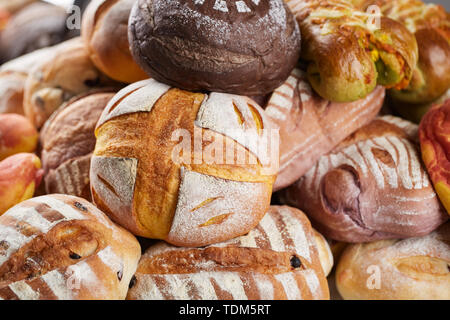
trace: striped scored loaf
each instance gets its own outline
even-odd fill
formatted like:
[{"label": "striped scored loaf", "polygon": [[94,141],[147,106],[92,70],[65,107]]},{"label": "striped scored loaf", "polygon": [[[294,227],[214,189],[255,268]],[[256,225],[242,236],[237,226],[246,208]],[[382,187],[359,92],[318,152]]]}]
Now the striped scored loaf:
[{"label": "striped scored loaf", "polygon": [[425,235],[433,231],[448,219],[431,184],[424,166],[421,161],[418,145],[417,125],[405,120],[391,116],[384,116],[374,120],[368,125],[360,129],[338,145],[332,152],[321,157],[315,166],[293,185],[281,192],[280,197],[282,202],[299,208],[307,213],[313,224],[324,236],[338,241],[351,242],[362,242],[386,239],[404,238]]},{"label": "striped scored loaf", "polygon": [[280,163],[278,175],[273,188],[276,191],[292,184],[307,172],[321,156],[329,152],[339,143],[352,133],[373,120],[381,108],[385,97],[385,91],[383,87],[378,87],[364,99],[346,103],[340,103],[332,102],[322,98],[315,93],[308,82],[306,73],[299,69],[294,69],[288,79],[278,88],[271,95],[265,109],[265,115],[280,129]]},{"label": "striped scored loaf", "polygon": [[135,237],[127,231],[115,225],[98,209],[82,198],[64,195],[50,195],[30,199],[15,206],[0,217],[0,300],[12,299],[29,300],[58,300],[124,299],[141,254],[140,246]]},{"label": "striped scored loaf", "polygon": [[164,242],[160,242],[147,250],[140,261],[133,284],[126,299],[149,300],[168,300],[177,299],[200,300],[266,300],[329,299],[328,285],[319,260],[314,231],[305,215],[297,209],[285,206],[272,206],[258,226],[246,235],[222,243],[200,248],[185,248],[172,246]]}]

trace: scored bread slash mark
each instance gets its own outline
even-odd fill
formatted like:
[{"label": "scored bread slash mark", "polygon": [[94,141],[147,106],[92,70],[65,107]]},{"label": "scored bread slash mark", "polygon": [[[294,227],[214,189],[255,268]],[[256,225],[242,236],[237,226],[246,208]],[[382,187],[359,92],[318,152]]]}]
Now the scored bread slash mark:
[{"label": "scored bread slash mark", "polygon": [[33,202],[42,203],[47,205],[52,209],[59,212],[60,213],[68,220],[85,220],[86,218],[84,215],[70,205],[67,204],[63,201],[62,201],[50,196],[40,196],[42,197],[33,198]]},{"label": "scored bread slash mark", "polygon": [[261,136],[264,126],[262,118],[260,114],[253,105],[252,105],[248,103],[249,104],[247,104],[250,110],[254,120],[256,126],[257,134]]},{"label": "scored bread slash mark", "polygon": [[192,212],[197,211],[199,209],[214,201],[219,199],[223,199],[223,196],[217,196],[219,197],[214,197],[207,199],[189,211]]},{"label": "scored bread slash mark", "polygon": [[51,207],[44,203],[42,203],[34,205],[34,210],[36,210],[39,215],[50,222],[55,222],[60,221],[65,219],[65,218],[62,214],[57,211],[52,209]]},{"label": "scored bread slash mark", "polygon": [[97,177],[101,183],[103,183],[108,189],[109,190],[117,197],[119,197],[119,196],[114,187],[105,179],[98,174],[97,173]]},{"label": "scored bread slash mark", "polygon": [[34,291],[29,285],[24,282],[26,281],[18,281],[20,282],[16,282],[9,285],[10,289],[15,293],[20,300],[38,300],[40,295],[39,293]]},{"label": "scored bread slash mark", "polygon": [[242,113],[239,109],[234,101],[232,102],[234,109],[235,113],[237,114],[239,126],[240,125],[242,126],[244,124],[245,120]]},{"label": "scored bread slash mark", "polygon": [[225,221],[229,216],[233,214],[234,213],[226,213],[228,214],[223,214],[209,219],[208,221],[204,223],[199,225],[199,227],[205,227],[207,226],[219,224]]}]

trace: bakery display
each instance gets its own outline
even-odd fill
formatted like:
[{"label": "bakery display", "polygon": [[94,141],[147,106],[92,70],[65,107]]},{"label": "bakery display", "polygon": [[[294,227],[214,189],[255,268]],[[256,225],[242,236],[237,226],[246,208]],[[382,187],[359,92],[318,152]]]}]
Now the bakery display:
[{"label": "bakery display", "polygon": [[176,314],[193,315],[191,300],[267,300],[238,310],[242,313],[273,304],[269,300],[450,300],[450,182],[448,168],[450,93],[450,12],[429,0],[0,0],[0,300],[188,300]]},{"label": "bakery display", "polygon": [[23,201],[33,197],[35,191],[41,182],[43,175],[43,171],[41,168],[41,161],[36,155],[29,153],[17,153],[1,161],[0,162],[0,216],[11,207]]},{"label": "bakery display", "polygon": [[61,42],[65,40],[67,14],[64,8],[43,2],[36,2],[25,7],[11,17],[0,35],[0,64],[25,54],[44,47],[48,47]]},{"label": "bakery display", "polygon": [[28,76],[25,84],[24,103],[24,111],[26,116],[36,125],[39,129],[55,110],[71,98],[77,95],[99,87],[112,86],[117,84],[97,69],[91,60],[87,51],[81,38],[77,37],[60,44],[56,49],[51,51],[51,56],[37,64],[32,70]]},{"label": "bakery display", "polygon": [[[98,122],[96,130],[97,143],[91,162],[90,176],[92,197],[96,205],[109,215],[113,220],[140,236],[165,240],[173,244],[187,246],[201,246],[226,240],[246,233],[256,225],[268,209],[277,167],[263,165],[266,159],[258,150],[258,145],[250,143],[247,138],[251,137],[257,142],[264,142],[266,138],[264,132],[270,131],[270,124],[261,108],[252,100],[244,96],[217,93],[203,94],[184,91],[150,79],[133,84],[120,91],[109,103]],[[206,140],[216,142],[213,149]],[[249,160],[240,162],[239,155]]]},{"label": "bakery display", "polygon": [[288,207],[272,206],[257,227],[244,236],[222,243],[201,248],[178,248],[161,242],[149,248],[142,256],[136,274],[136,279],[128,294],[127,299],[146,300],[168,299],[209,300],[293,300],[329,299],[328,286],[320,264],[315,238],[315,233],[305,215],[299,210]]},{"label": "bakery display", "polygon": [[141,254],[139,244],[134,236],[127,231],[112,223],[107,216],[86,200],[68,195],[49,195],[28,200],[12,208],[0,217],[0,232],[2,236],[0,262],[0,298],[7,300],[51,300],[124,299],[131,279],[136,269]]},{"label": "bakery display", "polygon": [[337,267],[336,284],[340,294],[346,299],[369,300],[450,300],[450,272],[448,267],[450,263],[450,223],[446,223],[433,233],[423,237],[400,240],[386,240],[363,244],[350,245],[343,254]]},{"label": "bakery display", "polygon": [[102,112],[115,93],[113,90],[99,90],[84,94],[72,99],[52,114],[43,127],[40,133],[40,139],[42,147],[41,156],[42,165],[45,173],[45,186],[47,194],[58,193],[72,195],[91,200],[89,173],[91,156],[94,149],[96,140],[94,133],[96,124],[99,119]]},{"label": "bakery display", "polygon": [[424,116],[420,124],[419,134],[423,160],[435,189],[441,201],[450,215],[450,202],[449,165],[448,154],[449,144],[448,139],[449,133],[449,123],[448,116],[450,112],[450,99],[441,104],[436,105],[429,111]]},{"label": "bakery display", "polygon": [[410,81],[418,59],[418,51],[416,39],[401,23],[384,16],[379,17],[379,26],[371,24],[373,16],[365,12],[360,11],[348,0],[284,0],[296,17],[301,29],[303,49],[301,57],[307,64],[308,79],[315,91],[325,99],[338,102],[352,101],[362,99],[375,89],[377,84],[390,88],[394,87],[400,89],[407,87]]},{"label": "bakery display", "polygon": [[23,116],[16,114],[0,114],[0,161],[12,155],[23,152],[34,152],[37,146],[38,138],[38,132],[30,121]]},{"label": "bakery display", "polygon": [[283,85],[276,89],[270,97],[265,108],[266,116],[279,128],[280,142],[280,164],[277,179],[274,185],[274,192],[292,184],[305,174],[318,160],[322,156],[331,151],[335,146],[349,135],[375,118],[382,106],[385,94],[385,90],[381,86],[377,88],[364,99],[349,103],[339,103],[331,102],[322,98],[315,93],[308,82],[306,72],[295,68]]},{"label": "bakery display", "polygon": [[82,23],[82,36],[88,50],[91,58],[96,67],[113,79],[121,82],[130,83],[142,80],[149,77],[137,64],[134,60],[131,54],[128,39],[128,20],[132,6],[137,1],[133,0],[95,0],[90,2],[83,16]]},{"label": "bakery display", "polygon": [[237,1],[200,1],[178,0],[174,1],[158,0],[138,0],[131,13],[129,24],[129,39],[133,56],[138,64],[154,79],[185,90],[194,91],[210,91],[251,96],[268,94],[280,85],[287,77],[299,59],[301,38],[298,26],[292,14],[281,0]]},{"label": "bakery display", "polygon": [[417,136],[417,126],[405,120],[390,116],[384,116],[376,119],[347,138],[328,154],[321,157],[313,168],[295,183],[281,192],[282,202],[299,208],[308,214],[316,228],[325,236],[335,240],[346,242],[364,242],[385,239],[394,239],[426,235],[445,222],[448,218],[439,201],[420,158],[419,148],[416,144]]}]

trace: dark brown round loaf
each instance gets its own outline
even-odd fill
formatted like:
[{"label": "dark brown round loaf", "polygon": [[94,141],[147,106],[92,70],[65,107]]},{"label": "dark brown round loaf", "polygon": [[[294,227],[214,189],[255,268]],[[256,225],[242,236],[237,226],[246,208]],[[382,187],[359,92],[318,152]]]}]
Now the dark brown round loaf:
[{"label": "dark brown round loaf", "polygon": [[237,1],[213,0],[196,1],[192,0],[138,0],[132,10],[129,21],[129,39],[133,56],[138,63],[149,75],[157,80],[185,90],[196,91],[212,91],[248,95],[264,95],[274,90],[287,78],[297,62],[300,52],[300,33],[298,25],[292,14],[282,0]]}]

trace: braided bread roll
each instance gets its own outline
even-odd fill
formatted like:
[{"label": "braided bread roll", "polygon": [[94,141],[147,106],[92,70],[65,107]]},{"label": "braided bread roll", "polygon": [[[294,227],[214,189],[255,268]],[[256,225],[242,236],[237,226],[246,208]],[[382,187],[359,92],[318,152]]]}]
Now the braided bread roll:
[{"label": "braided bread roll", "polygon": [[266,142],[277,147],[278,135],[273,140],[268,136],[272,134],[270,123],[263,111],[254,101],[246,97],[219,93],[206,94],[183,91],[149,79],[131,85],[122,90],[111,100],[101,116],[96,129],[97,142],[91,164],[90,178],[92,195],[95,203],[115,221],[137,235],[148,238],[161,239],[180,246],[201,246],[230,239],[246,233],[257,225],[269,207],[273,184],[277,170],[278,152],[269,148],[260,148]]},{"label": "braided bread roll", "polygon": [[265,108],[265,112],[268,117],[280,130],[280,167],[274,189],[276,191],[292,184],[302,176],[315,164],[319,157],[329,152],[340,142],[356,130],[373,120],[382,107],[385,95],[384,87],[379,86],[364,99],[348,103],[339,103],[327,101],[314,93],[307,79],[306,73],[299,69],[294,69],[288,79],[278,88],[272,94]]},{"label": "braided bread roll", "polygon": [[124,299],[131,279],[135,271],[141,254],[139,244],[134,236],[125,230],[115,225],[100,211],[84,199],[65,195],[50,195],[31,199],[17,205],[6,212],[0,219],[0,299],[41,300],[51,299],[72,300],[97,299]]},{"label": "braided bread roll", "polygon": [[424,300],[450,300],[450,223],[446,223],[434,232],[426,236],[401,240],[390,240],[380,241],[364,244],[357,244],[349,246],[344,252],[337,267],[336,276],[336,286],[344,299],[399,300],[413,299]]},{"label": "braided bread roll", "polygon": [[418,146],[417,126],[407,121],[391,116],[385,116],[376,119],[366,126],[360,129],[341,143],[329,154],[321,157],[315,166],[293,185],[281,192],[281,202],[295,206],[307,212],[315,227],[325,236],[335,240],[347,242],[363,242],[384,239],[403,238],[426,235],[434,230],[448,219],[437,197],[424,166],[421,161]]},{"label": "braided bread roll", "polygon": [[299,210],[284,206],[272,206],[258,226],[246,235],[222,243],[194,249],[174,247],[162,242],[150,247],[144,254],[139,264],[134,283],[126,299],[153,300],[163,299],[168,300],[177,299],[200,300],[285,300],[329,299],[328,285],[319,260],[314,231],[305,215]]}]

